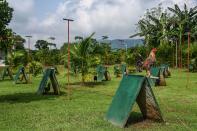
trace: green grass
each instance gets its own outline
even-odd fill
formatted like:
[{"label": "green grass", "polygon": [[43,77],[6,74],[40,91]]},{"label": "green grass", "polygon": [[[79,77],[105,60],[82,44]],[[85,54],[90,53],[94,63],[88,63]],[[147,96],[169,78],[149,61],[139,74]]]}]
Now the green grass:
[{"label": "green grass", "polygon": [[[118,86],[121,78],[112,77],[112,81],[98,84],[94,86],[83,86],[79,84],[80,78],[71,77],[72,87],[72,91],[71,100],[68,100],[66,86],[66,77],[62,74],[57,76],[61,87],[62,95],[58,96],[54,96],[50,95],[46,96],[37,96],[36,93],[41,77],[33,78],[33,84],[21,84],[16,85],[11,81],[0,81],[0,130],[8,130],[13,131],[17,130],[24,131],[30,130],[35,131],[66,130],[70,131],[75,130],[96,131],[94,130],[103,131],[115,131],[124,130],[114,126],[103,119],[106,113]],[[189,87],[186,87],[187,81],[186,77],[187,73],[183,71],[172,70],[172,78],[168,78],[167,81],[168,86],[164,87],[156,87],[153,89],[161,109],[165,122],[166,123],[156,123],[149,121],[134,122],[124,129],[125,130],[161,130],[165,131],[182,130],[193,130],[197,129],[197,101],[196,103],[197,95],[197,74],[191,73],[190,78]],[[139,116],[140,112],[136,104],[135,104],[132,115],[135,119]]]}]

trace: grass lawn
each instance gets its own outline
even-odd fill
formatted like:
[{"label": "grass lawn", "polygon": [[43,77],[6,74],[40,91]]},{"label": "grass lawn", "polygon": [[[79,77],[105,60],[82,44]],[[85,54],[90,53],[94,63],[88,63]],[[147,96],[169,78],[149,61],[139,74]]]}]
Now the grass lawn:
[{"label": "grass lawn", "polygon": [[[39,96],[35,94],[42,76],[33,78],[33,84],[20,84],[16,85],[10,80],[0,81],[0,130],[8,130],[12,131],[16,130],[25,131],[29,130],[36,131],[65,130],[71,131],[73,130],[96,131],[111,131],[122,130],[124,129],[118,128],[105,121],[104,117],[120,82],[121,78],[116,78],[112,75],[112,81],[98,84],[94,86],[83,86],[79,84],[81,78],[72,76],[71,79],[73,88],[72,93],[71,100],[68,100],[66,86],[66,78],[63,73],[57,76],[61,87],[62,95],[58,96],[54,96],[50,95],[46,96]],[[186,87],[187,81],[186,77],[187,73],[183,71],[172,70],[172,77],[167,79],[167,87],[154,87],[153,89],[166,123],[155,123],[147,120],[138,122],[133,122],[126,128],[124,130],[157,130],[169,131],[178,130],[197,130],[197,80],[197,74],[191,72],[190,78],[189,87]],[[134,119],[138,119],[141,115],[136,103],[132,114]]]}]

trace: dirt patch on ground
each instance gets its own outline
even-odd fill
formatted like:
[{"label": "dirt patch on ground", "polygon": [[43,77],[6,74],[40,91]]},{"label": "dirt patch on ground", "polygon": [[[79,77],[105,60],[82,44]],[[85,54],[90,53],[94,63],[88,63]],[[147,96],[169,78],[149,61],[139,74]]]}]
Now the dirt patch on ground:
[{"label": "dirt patch on ground", "polygon": [[147,120],[142,120],[131,124],[130,126],[129,124],[129,128],[131,126],[135,128],[142,128],[140,129],[145,128],[149,128],[153,126],[154,126],[154,124],[155,122],[151,120],[145,119]]},{"label": "dirt patch on ground", "polygon": [[143,128],[141,129],[146,128],[148,128],[154,126],[154,124],[158,123],[160,123],[150,119],[146,119],[142,117],[144,116],[140,113],[136,112],[132,112],[129,118],[125,127],[127,128],[131,127],[138,128]]}]

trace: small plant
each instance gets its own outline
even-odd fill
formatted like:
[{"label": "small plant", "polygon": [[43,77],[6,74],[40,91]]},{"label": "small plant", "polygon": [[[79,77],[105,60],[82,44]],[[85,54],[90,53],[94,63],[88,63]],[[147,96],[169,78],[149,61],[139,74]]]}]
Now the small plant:
[{"label": "small plant", "polygon": [[30,68],[30,72],[35,76],[36,76],[41,73],[43,72],[42,64],[41,63],[36,61],[32,61],[29,66]]},{"label": "small plant", "polygon": [[197,58],[193,58],[190,63],[189,67],[189,71],[192,72],[197,72]]}]

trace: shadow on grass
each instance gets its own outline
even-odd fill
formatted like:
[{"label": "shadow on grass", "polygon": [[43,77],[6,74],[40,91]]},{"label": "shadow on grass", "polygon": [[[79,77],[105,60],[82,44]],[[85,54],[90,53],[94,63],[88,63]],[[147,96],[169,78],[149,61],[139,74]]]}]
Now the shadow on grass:
[{"label": "shadow on grass", "polygon": [[64,92],[61,92],[61,95],[54,95],[51,93],[52,94],[42,95],[38,95],[35,93],[18,93],[6,95],[1,95],[0,98],[0,103],[8,103],[12,104],[19,103],[28,103],[33,101],[48,100],[54,100],[56,98],[61,96],[65,94]]},{"label": "shadow on grass", "polygon": [[152,126],[154,125],[152,124],[157,122],[160,123],[160,122],[149,119],[144,119],[142,114],[139,112],[132,112],[127,122],[126,127],[127,128],[131,126],[135,126],[133,127],[144,129],[142,128],[146,129],[151,127]]},{"label": "shadow on grass", "polygon": [[73,84],[73,86],[77,85],[81,86],[92,87],[100,85],[106,85],[106,82],[108,81],[104,81],[102,82],[84,82],[86,83],[78,82],[70,83],[71,87]]},{"label": "shadow on grass", "polygon": [[14,80],[10,79],[3,79],[5,80],[0,80],[0,82],[14,82]]},{"label": "shadow on grass", "polygon": [[129,117],[127,122],[126,127],[130,127],[128,126],[133,125],[144,121],[146,119],[144,119],[142,114],[138,112],[131,112],[130,117]]}]

